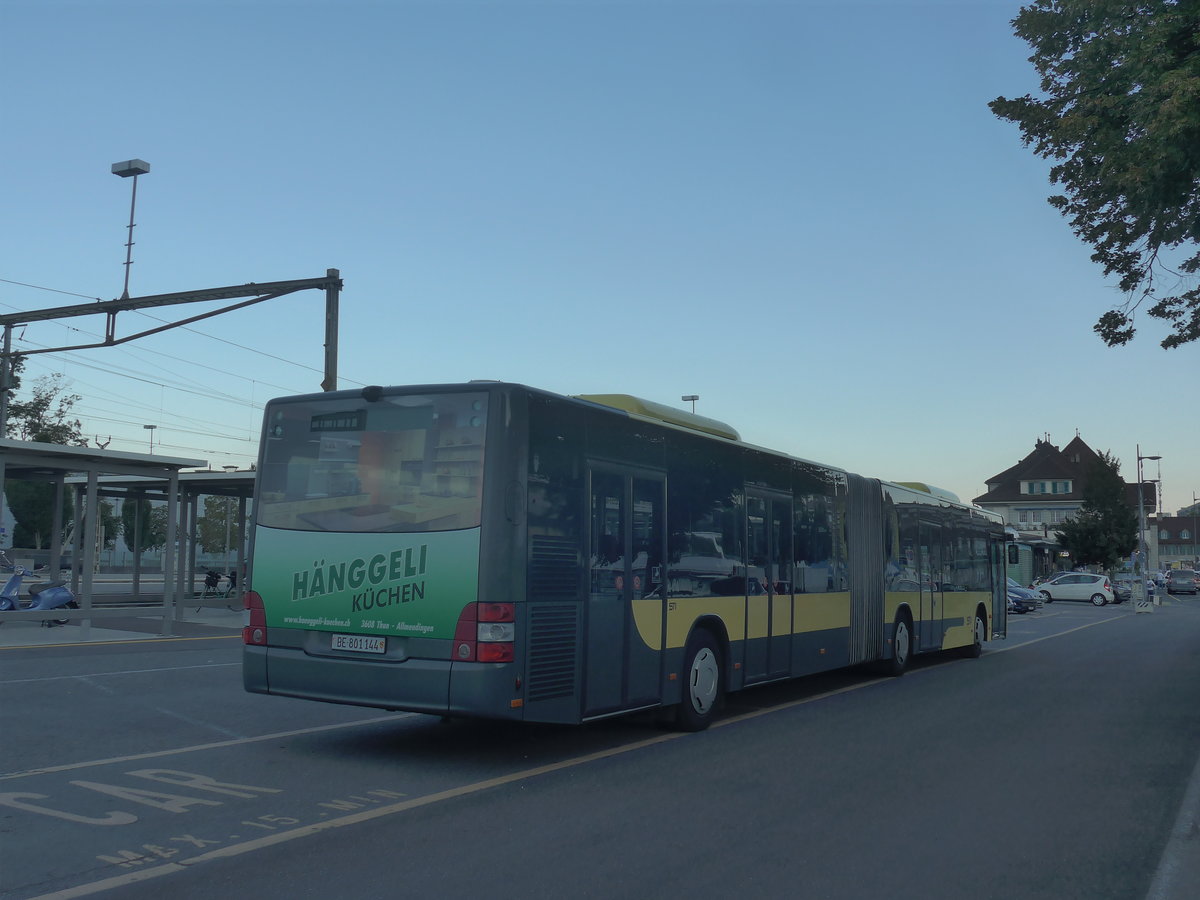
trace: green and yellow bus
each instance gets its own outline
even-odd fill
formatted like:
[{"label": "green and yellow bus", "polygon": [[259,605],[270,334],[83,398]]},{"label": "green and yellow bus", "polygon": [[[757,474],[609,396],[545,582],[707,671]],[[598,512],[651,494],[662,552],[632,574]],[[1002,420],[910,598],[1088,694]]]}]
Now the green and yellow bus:
[{"label": "green and yellow bus", "polygon": [[625,395],[562,396],[516,384],[473,382],[332,392],[276,399],[267,405],[258,468],[244,634],[244,684],[248,691],[450,716],[572,724],[656,707],[672,713],[679,727],[694,731],[709,725],[725,692],[867,662],[901,675],[915,653],[955,649],[972,657],[1004,630],[1006,603],[1002,520],[925,484],[887,483],[748,444],[727,424]]}]

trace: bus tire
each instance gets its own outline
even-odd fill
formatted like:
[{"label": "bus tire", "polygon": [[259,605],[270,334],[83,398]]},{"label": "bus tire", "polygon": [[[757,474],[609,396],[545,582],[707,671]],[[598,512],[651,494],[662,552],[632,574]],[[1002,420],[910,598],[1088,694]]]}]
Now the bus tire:
[{"label": "bus tire", "polygon": [[721,704],[723,693],[723,676],[721,651],[716,640],[709,631],[701,629],[694,632],[687,642],[684,658],[684,677],[683,696],[676,715],[676,727],[681,731],[696,732],[706,729],[711,723]]},{"label": "bus tire", "polygon": [[897,614],[893,629],[892,650],[892,657],[885,662],[885,672],[892,677],[898,677],[903,675],[907,669],[913,650],[913,636],[911,622],[906,613],[902,612]]},{"label": "bus tire", "polygon": [[983,618],[983,614],[977,610],[974,617],[973,634],[972,642],[968,645],[962,648],[962,655],[966,658],[974,659],[982,656],[984,638],[986,634],[986,624]]}]

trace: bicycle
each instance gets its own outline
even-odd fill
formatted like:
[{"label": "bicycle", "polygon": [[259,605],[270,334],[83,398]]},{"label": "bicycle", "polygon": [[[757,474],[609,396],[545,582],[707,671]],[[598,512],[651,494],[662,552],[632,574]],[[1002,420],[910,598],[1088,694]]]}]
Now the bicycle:
[{"label": "bicycle", "polygon": [[[236,588],[237,577],[236,572],[222,573],[212,570],[208,570],[205,576],[203,588],[196,598],[200,601],[211,598],[228,601],[233,595]],[[226,579],[224,584],[220,583],[222,578]],[[197,606],[197,611],[201,608]]]}]

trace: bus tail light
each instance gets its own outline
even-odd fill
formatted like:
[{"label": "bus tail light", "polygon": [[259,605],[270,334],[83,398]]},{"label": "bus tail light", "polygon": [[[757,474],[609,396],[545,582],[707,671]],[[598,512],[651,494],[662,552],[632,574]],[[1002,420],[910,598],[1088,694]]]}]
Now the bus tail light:
[{"label": "bus tail light", "polygon": [[497,663],[512,662],[514,657],[514,644],[509,642],[501,643],[481,643],[478,648],[477,661],[482,662],[493,662]]},{"label": "bus tail light", "polygon": [[245,645],[267,646],[267,633],[265,615],[265,610],[261,596],[256,591],[246,591],[243,602],[245,612],[244,616],[243,641]]},{"label": "bus tail light", "polygon": [[452,650],[452,659],[456,661],[511,662],[514,658],[515,624],[515,606],[511,603],[492,603],[474,602],[466,605],[461,613],[456,627]]}]

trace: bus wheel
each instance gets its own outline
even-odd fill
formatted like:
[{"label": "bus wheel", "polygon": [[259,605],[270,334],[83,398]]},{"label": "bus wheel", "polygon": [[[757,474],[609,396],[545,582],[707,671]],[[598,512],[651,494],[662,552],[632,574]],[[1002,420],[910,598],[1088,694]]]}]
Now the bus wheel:
[{"label": "bus wheel", "polygon": [[973,638],[972,643],[962,649],[962,655],[967,658],[979,658],[982,654],[984,640],[986,632],[986,625],[980,613],[976,612],[974,619]]},{"label": "bus wheel", "polygon": [[723,678],[721,668],[721,655],[716,641],[708,631],[699,630],[692,635],[687,644],[684,667],[685,679],[683,697],[677,712],[676,723],[680,730],[694,732],[706,729],[711,723],[722,698]]},{"label": "bus wheel", "polygon": [[893,644],[893,654],[890,660],[885,664],[887,674],[896,677],[903,675],[908,666],[912,651],[912,631],[907,617],[902,613],[897,616],[894,625]]}]

